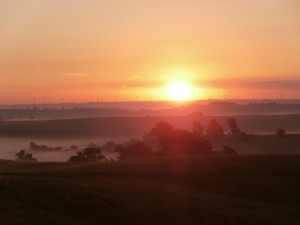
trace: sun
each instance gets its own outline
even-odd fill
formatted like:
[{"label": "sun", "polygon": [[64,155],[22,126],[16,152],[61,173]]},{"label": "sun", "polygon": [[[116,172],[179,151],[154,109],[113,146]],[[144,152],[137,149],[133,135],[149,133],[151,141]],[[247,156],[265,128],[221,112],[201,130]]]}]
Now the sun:
[{"label": "sun", "polygon": [[183,101],[188,100],[191,95],[193,90],[192,90],[191,86],[189,86],[186,82],[180,81],[175,81],[167,88],[168,96],[169,96],[171,100],[178,101]]}]

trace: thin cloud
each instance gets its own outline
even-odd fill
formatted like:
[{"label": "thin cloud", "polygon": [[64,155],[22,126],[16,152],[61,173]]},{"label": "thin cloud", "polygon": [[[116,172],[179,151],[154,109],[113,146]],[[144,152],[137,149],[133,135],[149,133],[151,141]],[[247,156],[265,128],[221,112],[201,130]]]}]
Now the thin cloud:
[{"label": "thin cloud", "polygon": [[133,80],[124,80],[122,81],[117,81],[111,82],[113,81],[108,82],[106,81],[99,83],[100,82],[92,83],[88,83],[89,87],[97,87],[114,88],[144,88],[146,89],[151,88],[155,88],[163,86],[164,85],[160,82],[156,81],[151,81]]},{"label": "thin cloud", "polygon": [[37,69],[37,72],[47,72],[48,70],[48,68],[46,67],[42,68]]},{"label": "thin cloud", "polygon": [[22,82],[17,85],[24,86],[35,86],[36,84],[37,83],[32,81],[28,81],[26,82]]},{"label": "thin cloud", "polygon": [[67,76],[81,77],[88,76],[87,74],[81,73],[66,73],[62,75]]},{"label": "thin cloud", "polygon": [[255,89],[274,90],[284,90],[299,89],[300,85],[300,80],[249,80],[245,79],[245,80],[240,79],[232,80],[234,79],[231,79],[227,80],[214,80],[206,82],[205,83],[206,86],[215,87],[213,88],[232,89]]},{"label": "thin cloud", "polygon": [[136,80],[140,78],[140,76],[132,76],[127,78],[129,79],[127,80]]}]

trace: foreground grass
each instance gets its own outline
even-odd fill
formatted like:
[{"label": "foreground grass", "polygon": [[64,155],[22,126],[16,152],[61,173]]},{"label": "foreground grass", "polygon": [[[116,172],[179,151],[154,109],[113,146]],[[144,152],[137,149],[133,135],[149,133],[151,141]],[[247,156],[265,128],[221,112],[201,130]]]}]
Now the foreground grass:
[{"label": "foreground grass", "polygon": [[49,224],[53,225],[60,224],[66,225],[71,224],[117,224],[142,225],[157,224],[161,225],[192,224],[222,224],[226,225],[241,224],[245,225],[260,224],[265,225],[300,224],[299,212],[300,208],[300,156],[243,156],[207,156],[167,158],[131,161],[106,164],[29,163],[20,163],[5,161],[0,161],[0,216],[2,225],[16,224],[21,225]]}]

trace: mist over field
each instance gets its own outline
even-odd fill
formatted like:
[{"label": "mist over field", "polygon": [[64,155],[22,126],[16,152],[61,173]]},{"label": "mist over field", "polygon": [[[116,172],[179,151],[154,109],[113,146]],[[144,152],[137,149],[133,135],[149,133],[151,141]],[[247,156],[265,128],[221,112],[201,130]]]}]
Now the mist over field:
[{"label": "mist over field", "polygon": [[[76,151],[31,151],[28,147],[31,141],[41,145],[45,145],[51,148],[59,147],[66,149],[75,144],[80,150],[92,143],[101,146],[105,145],[107,142],[112,141],[116,144],[120,144],[125,143],[132,139],[137,139],[141,140],[146,133],[159,122],[164,121],[172,124],[175,128],[180,129],[192,130],[192,125],[194,121],[200,121],[205,127],[212,119],[216,119],[224,129],[225,134],[230,134],[227,122],[229,118],[235,118],[241,130],[251,134],[259,135],[255,140],[234,140],[212,141],[215,150],[220,150],[225,144],[233,147],[241,154],[300,154],[297,134],[300,133],[300,114],[283,114],[288,110],[294,110],[296,113],[300,105],[295,103],[291,104],[287,102],[281,104],[273,103],[260,103],[256,104],[244,103],[214,102],[209,102],[202,105],[195,105],[192,103],[175,107],[163,109],[133,109],[121,108],[117,109],[113,108],[90,108],[85,104],[85,108],[55,109],[44,108],[22,109],[2,109],[2,119],[0,122],[0,157],[4,159],[14,159],[16,153],[22,149],[27,150],[35,155],[38,161],[67,161],[72,154],[76,153]],[[275,135],[277,128],[284,128],[289,135],[295,135],[282,139],[270,138],[269,135]],[[117,154],[111,151],[103,153],[109,158],[116,158]],[[58,119],[51,119],[53,115],[64,115],[68,118]],[[36,113],[31,119],[25,118],[31,113]],[[79,116],[78,111],[83,118],[73,118]],[[275,114],[269,113],[276,108]],[[206,110],[205,114],[199,110]]]},{"label": "mist over field", "polygon": [[109,117],[126,117],[149,116],[185,116],[196,112],[200,112],[204,115],[211,116],[226,116],[249,115],[281,115],[300,114],[300,101],[296,100],[217,100],[200,100],[196,101],[179,102],[161,101],[154,101],[114,102],[102,102],[80,103],[43,104],[23,105],[0,105],[0,121],[42,120],[88,118]]},{"label": "mist over field", "polygon": [[[100,139],[102,138],[75,138],[71,139],[65,138],[67,139],[60,138],[56,139],[50,138],[31,138],[33,139],[25,138],[9,138],[1,137],[0,140],[1,145],[0,146],[0,159],[14,160],[16,154],[22,149],[28,150],[37,158],[39,162],[66,162],[70,157],[72,155],[76,153],[76,150],[60,151],[62,150],[50,151],[30,151],[29,142],[33,141],[38,144],[42,144],[52,148],[56,147],[60,147],[63,149],[67,149],[73,145],[78,146],[79,149],[83,149],[92,143],[102,146],[106,144],[110,139],[106,138]],[[121,143],[125,142],[128,138],[119,138],[111,138],[117,143]],[[109,158],[116,158],[116,153],[112,152],[106,152],[105,155]]]}]

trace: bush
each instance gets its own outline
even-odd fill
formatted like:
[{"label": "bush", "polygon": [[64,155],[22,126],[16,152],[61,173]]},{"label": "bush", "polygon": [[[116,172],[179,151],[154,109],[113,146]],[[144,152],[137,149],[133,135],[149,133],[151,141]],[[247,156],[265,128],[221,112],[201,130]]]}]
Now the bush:
[{"label": "bush", "polygon": [[117,145],[115,149],[115,151],[119,153],[119,160],[126,160],[139,158],[143,158],[150,157],[154,155],[154,153],[151,148],[143,142],[141,141],[135,140],[131,140],[130,142],[123,145]]},{"label": "bush", "polygon": [[16,154],[16,161],[36,162],[38,160],[35,158],[33,158],[32,154],[26,153],[25,150],[21,150],[20,152]]},{"label": "bush", "polygon": [[220,138],[224,136],[224,131],[222,127],[217,121],[218,120],[212,119],[208,125],[207,124],[206,133],[207,135],[215,138]]},{"label": "bush", "polygon": [[102,153],[101,149],[97,146],[93,144],[90,144],[88,147],[82,150],[77,152],[75,155],[71,156],[68,162],[91,162],[104,161],[105,159],[105,157]]},{"label": "bush", "polygon": [[279,128],[276,132],[276,136],[281,137],[285,136],[286,134],[286,130],[281,128]]}]

